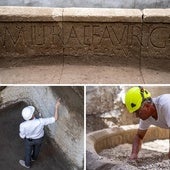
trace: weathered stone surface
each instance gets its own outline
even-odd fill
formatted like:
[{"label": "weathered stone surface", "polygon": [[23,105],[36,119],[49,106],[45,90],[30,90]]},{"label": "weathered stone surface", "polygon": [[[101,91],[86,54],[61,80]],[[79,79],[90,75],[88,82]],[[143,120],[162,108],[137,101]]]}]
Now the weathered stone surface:
[{"label": "weathered stone surface", "polygon": [[148,22],[153,23],[151,22],[156,23],[170,23],[170,8],[166,8],[168,9],[144,9],[143,12],[143,20],[144,22]]},{"label": "weathered stone surface", "polygon": [[[128,61],[135,58],[139,60],[140,55],[145,56],[145,54],[141,53],[141,47],[147,55],[155,56],[156,51],[161,49],[162,53],[159,52],[160,56],[167,57],[169,50],[169,24],[154,24],[149,20],[149,24],[141,24],[142,18],[142,14],[140,10],[106,9],[84,9],[80,8],[76,9],[65,8],[67,9],[37,8],[0,7],[0,37],[1,55],[5,56],[11,54],[17,55],[21,54],[34,55],[47,55],[45,54],[54,55],[60,54],[79,55],[88,55],[101,54],[110,55],[116,57],[120,60],[125,59]],[[163,19],[168,23],[170,21],[166,19],[169,14],[169,9],[165,10],[166,15],[162,17],[161,23]],[[144,23],[147,19],[149,14],[144,9]],[[155,12],[150,19],[155,16]],[[154,51],[154,54],[151,52]]]},{"label": "weathered stone surface", "polygon": [[37,55],[56,55],[62,53],[63,49],[63,45],[61,35],[61,28],[59,24],[57,23],[49,23],[45,22],[45,23],[40,22],[40,23],[36,22],[26,23],[28,22],[22,23],[24,22],[13,22],[15,23],[10,22],[8,23],[4,22],[0,22],[0,46],[1,56],[4,56],[9,57],[9,53],[15,56],[15,57],[20,56],[23,54],[27,55],[25,56],[27,57]]},{"label": "weathered stone surface", "polygon": [[170,33],[170,28],[169,24],[164,24],[148,23],[144,23],[143,27],[143,31],[144,35],[142,38],[143,40],[141,43],[141,50],[142,50],[141,54],[143,58],[148,57],[158,58],[163,59],[169,59],[170,55],[169,50],[170,52],[170,43],[169,39]]},{"label": "weathered stone surface", "polygon": [[41,22],[58,21],[62,21],[62,13],[63,9],[61,8],[54,8],[56,9],[51,8],[31,7],[17,7],[11,6],[7,7],[7,6],[2,7],[1,5],[0,10],[0,21],[17,22],[17,21],[24,22],[28,21],[30,22],[34,22],[36,21]]},{"label": "weathered stone surface", "polygon": [[131,60],[135,61],[139,61],[139,56],[141,45],[140,46],[141,34],[141,29],[142,29],[140,24],[130,23],[97,23],[99,22],[91,23],[93,22],[81,23],[82,22],[76,23],[72,22],[70,23],[64,22],[63,25],[63,32],[64,50],[64,54],[71,55],[78,55],[80,56],[84,54],[85,55],[109,55],[116,59],[117,61],[121,61],[127,63],[127,64],[131,62]]},{"label": "weathered stone surface", "polygon": [[[22,60],[21,63],[16,63],[16,60],[12,60],[13,64],[11,68],[0,68],[0,84],[19,84],[17,83],[25,84],[33,84],[37,83],[43,84],[47,84],[47,82],[50,84],[111,84],[120,83],[124,84],[125,83],[129,84],[134,83],[145,84],[143,83],[152,84],[166,84],[170,83],[169,72],[167,71],[158,70],[153,66],[150,60],[150,66],[146,59],[146,65],[148,65],[148,69],[135,67],[118,66],[118,67],[114,66],[92,65],[93,66],[80,64],[76,65],[67,64],[51,65],[47,65],[36,66],[36,65],[30,66],[14,67],[17,65],[22,64]],[[5,67],[9,66],[11,62],[7,63],[6,63]],[[29,65],[32,65],[31,60]]]},{"label": "weathered stone surface", "polygon": [[[0,38],[1,56],[8,56],[12,54],[16,56],[23,54],[29,55],[55,55],[59,54],[76,55],[88,55],[86,54],[95,55],[107,55],[112,56],[118,60],[131,63],[135,58],[138,62],[141,56],[154,56],[159,52],[160,56],[167,57],[169,50],[169,28],[168,11],[165,16],[162,16],[160,22],[164,19],[167,24],[155,24],[150,19],[148,24],[142,24],[142,14],[140,10],[126,9],[128,10],[120,9],[85,9],[81,8],[75,9],[69,8],[63,9],[41,8],[30,8],[4,7],[0,7]],[[150,10],[146,12],[144,10],[144,22],[147,20]],[[156,16],[155,12],[151,18]]]},{"label": "weathered stone surface", "polygon": [[140,38],[141,30],[140,25],[136,24],[135,25],[131,24],[130,25],[125,23],[123,24],[109,24],[94,23],[96,24],[88,23],[62,23],[63,30],[59,23],[14,23],[0,23],[0,27],[1,37],[0,35],[1,56],[7,56],[7,57],[11,54],[17,56],[24,54],[28,56],[26,57],[37,55],[55,55],[59,54],[76,55],[92,55],[101,54],[110,55],[117,58],[117,60],[122,61],[128,64],[133,60],[139,60],[140,46]]},{"label": "weathered stone surface", "polygon": [[133,22],[142,22],[141,14],[142,16],[142,14],[140,10],[136,9],[113,9],[105,8],[107,9],[97,8],[64,8],[63,17],[63,21],[80,22],[132,22],[132,18],[133,18]]},{"label": "weathered stone surface", "polygon": [[145,63],[147,66],[148,64],[148,68],[146,69],[142,69],[143,75],[144,78],[145,76],[145,83],[148,84],[152,82],[152,83],[163,84],[169,84],[170,82],[169,75],[169,71],[160,71],[160,69],[158,69],[160,66],[161,64],[161,68],[163,67],[165,63],[163,62],[159,63],[158,59],[157,61],[156,59],[157,64],[159,64],[159,67],[157,67],[157,66],[153,68],[152,63],[154,63],[150,61],[149,64],[146,58]]},{"label": "weathered stone surface", "polygon": [[95,86],[87,86],[86,91],[86,114],[93,114],[109,112],[110,111],[118,109],[120,114],[120,110],[123,109],[123,104],[121,100],[120,96],[117,95],[123,90],[120,86],[103,86],[105,87],[99,86],[101,87]]},{"label": "weathered stone surface", "polygon": [[[157,16],[154,12],[151,16],[148,12],[152,13],[152,10],[144,10],[144,19],[142,19],[142,12],[138,10],[110,9],[92,9],[72,8],[61,9],[49,8],[36,8],[0,7],[0,61],[0,67],[9,67],[9,60],[15,63],[17,62],[16,57],[25,60],[27,57],[33,65],[32,58],[42,57],[41,60],[45,60],[46,57],[53,56],[57,60],[60,55],[62,57],[64,68],[61,72],[64,73],[60,81],[62,83],[133,83],[160,83],[158,82],[169,83],[170,80],[166,79],[165,75],[169,75],[169,71],[170,57],[169,53],[170,49],[169,32],[170,32],[168,12],[166,16]],[[155,75],[152,81],[150,81],[148,75],[145,79],[145,69],[149,69],[151,73]],[[151,21],[155,14],[158,18],[160,22]],[[126,75],[132,75],[133,81],[129,78],[126,78]],[[155,70],[159,70],[159,74],[155,74]],[[77,61],[73,61],[73,58],[77,57]],[[72,74],[71,78],[68,80],[69,75]],[[49,64],[48,60],[45,64]],[[94,74],[88,74],[92,72]]]},{"label": "weathered stone surface", "polygon": [[[106,112],[118,110],[120,112],[122,112],[122,114],[126,114],[125,112],[126,110],[125,105],[121,102],[123,102],[123,98],[125,93],[128,89],[132,87],[132,85],[129,86],[125,85],[110,85],[100,86],[94,85],[96,86],[87,86],[86,89],[86,113],[87,115],[94,114],[101,114]],[[169,93],[170,89],[170,87],[165,85],[161,86],[157,85],[158,86],[151,86],[143,85],[143,87],[150,91],[151,95],[153,98],[162,94]],[[132,124],[133,124],[133,122],[129,123]],[[126,123],[126,121],[123,122]]]},{"label": "weathered stone surface", "polygon": [[[139,118],[138,118],[133,114],[129,114],[125,106],[122,101],[123,101],[124,95],[127,90],[133,86],[127,86],[119,85],[95,86],[97,85],[89,86],[89,84],[86,88],[86,133],[97,131],[102,129],[111,128],[115,126],[115,125],[120,126],[124,125],[137,124],[139,123]],[[152,98],[156,97],[163,94],[169,93],[170,89],[170,86],[163,85],[151,86],[143,85],[151,94]],[[131,138],[129,134],[125,134],[126,138],[126,139]]]},{"label": "weathered stone surface", "polygon": [[36,84],[48,84],[46,83],[53,84],[60,84],[60,78],[62,67],[62,65],[54,66],[46,66],[42,65],[44,66],[33,66],[23,67],[5,68],[0,68],[1,75],[0,76],[0,83],[3,84],[32,84],[33,82]]}]

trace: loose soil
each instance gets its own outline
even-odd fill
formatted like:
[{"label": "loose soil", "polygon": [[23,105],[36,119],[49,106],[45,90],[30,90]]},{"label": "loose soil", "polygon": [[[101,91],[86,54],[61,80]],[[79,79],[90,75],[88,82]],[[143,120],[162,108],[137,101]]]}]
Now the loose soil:
[{"label": "loose soil", "polygon": [[[143,143],[141,151],[139,152],[138,159],[137,161],[128,161],[128,158],[131,152],[132,146],[131,144],[123,144],[111,149],[106,149],[99,153],[100,156],[99,159],[107,159],[110,163],[110,161],[116,166],[107,166],[109,167],[104,169],[109,170],[109,169],[113,170],[115,169],[118,170],[130,170],[128,169],[135,170],[139,169],[144,170],[155,170],[159,169],[164,170],[169,170],[170,168],[170,161],[167,156],[167,154],[169,150],[169,142],[168,138],[167,140],[156,140],[152,142]],[[120,163],[121,161],[121,165]]]}]

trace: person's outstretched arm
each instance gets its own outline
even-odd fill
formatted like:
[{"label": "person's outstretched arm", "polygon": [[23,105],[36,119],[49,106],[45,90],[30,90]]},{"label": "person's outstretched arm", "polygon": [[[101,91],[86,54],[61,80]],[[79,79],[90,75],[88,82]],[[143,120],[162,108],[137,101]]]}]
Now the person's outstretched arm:
[{"label": "person's outstretched arm", "polygon": [[54,116],[56,121],[58,120],[58,109],[60,104],[60,100],[62,99],[58,98],[60,99],[57,99],[55,107],[55,112]]},{"label": "person's outstretched arm", "polygon": [[138,129],[138,131],[135,137],[133,142],[131,156],[130,154],[129,160],[136,160],[138,158],[138,154],[141,148],[142,142],[143,139],[147,131],[148,130],[142,130]]}]

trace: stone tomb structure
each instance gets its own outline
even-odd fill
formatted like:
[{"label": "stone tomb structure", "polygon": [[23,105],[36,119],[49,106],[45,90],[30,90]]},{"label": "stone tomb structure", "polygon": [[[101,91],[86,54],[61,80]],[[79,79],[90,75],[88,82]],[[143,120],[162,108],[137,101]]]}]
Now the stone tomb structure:
[{"label": "stone tomb structure", "polygon": [[[115,162],[115,163],[108,160],[102,159],[99,158],[101,157],[97,154],[105,149],[112,148],[118,146],[118,145],[127,143],[132,144],[133,140],[138,128],[138,125],[130,125],[126,126],[119,126],[121,127],[116,126],[113,128],[100,130],[89,133],[86,137],[86,150],[87,168],[88,170],[93,169],[102,169],[102,167],[104,167],[108,165],[114,169],[114,166],[118,164],[119,164],[120,166],[121,162]],[[147,133],[145,137],[144,138],[143,142],[152,141],[158,139],[169,139],[169,129],[162,129],[158,127],[153,126],[149,128]]]},{"label": "stone tomb structure", "polygon": [[[42,61],[51,56],[56,60],[77,60],[81,63],[86,64],[94,62],[96,64],[101,62],[103,65],[116,66],[143,68],[162,71],[169,75],[170,53],[170,29],[169,25],[170,21],[170,9],[146,9],[142,10],[134,9],[118,9],[78,8],[54,8],[4,7],[0,7],[0,53],[1,67],[8,67],[12,66],[12,61],[19,58],[22,60],[29,60],[33,63],[32,59],[40,57]],[[15,66],[20,65],[15,62]],[[167,81],[163,83],[168,83]]]}]

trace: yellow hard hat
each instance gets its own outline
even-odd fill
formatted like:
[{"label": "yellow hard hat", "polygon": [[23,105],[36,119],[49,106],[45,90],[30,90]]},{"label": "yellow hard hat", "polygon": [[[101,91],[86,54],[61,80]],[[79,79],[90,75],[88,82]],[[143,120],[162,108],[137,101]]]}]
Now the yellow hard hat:
[{"label": "yellow hard hat", "polygon": [[125,96],[125,104],[129,112],[132,113],[136,111],[140,108],[143,101],[147,99],[151,98],[151,96],[150,92],[149,92],[145,89],[143,87],[139,86],[140,87],[133,87],[128,90]]}]

